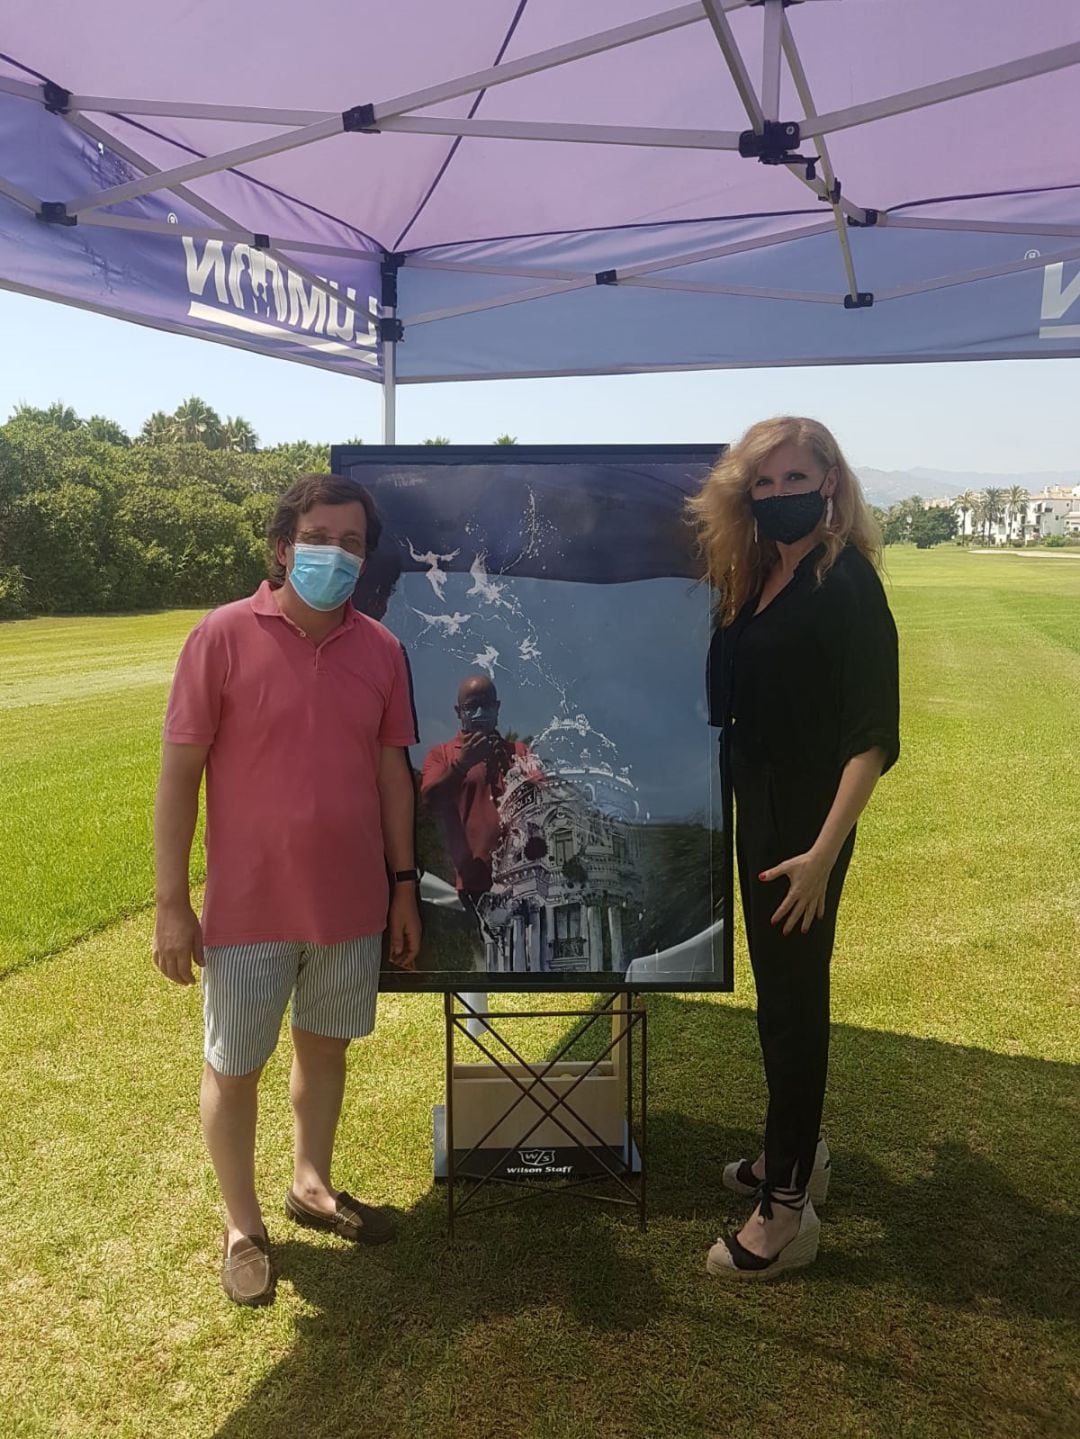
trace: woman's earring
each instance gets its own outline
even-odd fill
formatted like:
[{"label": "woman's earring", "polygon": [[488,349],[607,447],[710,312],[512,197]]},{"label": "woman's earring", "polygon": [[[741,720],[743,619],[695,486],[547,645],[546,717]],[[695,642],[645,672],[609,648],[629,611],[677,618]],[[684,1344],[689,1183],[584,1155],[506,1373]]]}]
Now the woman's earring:
[{"label": "woman's earring", "polygon": [[753,526],[753,533],[754,543],[757,544],[758,542],[758,523],[755,518]]},{"label": "woman's earring", "polygon": [[833,510],[833,500],[830,495],[827,499],[825,518],[825,523],[826,527],[830,527],[832,522]]}]

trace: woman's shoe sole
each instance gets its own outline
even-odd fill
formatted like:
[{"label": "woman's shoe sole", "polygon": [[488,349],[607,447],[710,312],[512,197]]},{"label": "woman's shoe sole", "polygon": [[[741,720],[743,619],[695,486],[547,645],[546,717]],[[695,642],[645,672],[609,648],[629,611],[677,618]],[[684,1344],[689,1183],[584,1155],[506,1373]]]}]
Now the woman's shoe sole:
[{"label": "woman's shoe sole", "polygon": [[[742,1280],[761,1281],[773,1279],[789,1271],[809,1266],[817,1258],[820,1236],[820,1222],[812,1212],[809,1221],[804,1221],[798,1233],[780,1253],[774,1262],[764,1269],[743,1269],[735,1267],[730,1260],[730,1251],[721,1239],[710,1249],[706,1262],[707,1272],[712,1276]],[[809,1206],[812,1211],[812,1201]]]}]

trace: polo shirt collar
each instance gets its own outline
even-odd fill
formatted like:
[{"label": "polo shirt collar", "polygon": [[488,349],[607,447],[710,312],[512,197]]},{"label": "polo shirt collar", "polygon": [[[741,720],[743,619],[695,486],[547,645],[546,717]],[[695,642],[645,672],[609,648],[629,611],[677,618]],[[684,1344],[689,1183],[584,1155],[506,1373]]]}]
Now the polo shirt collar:
[{"label": "polo shirt collar", "polygon": [[[288,622],[287,618],[280,609],[274,596],[275,586],[268,580],[264,580],[249,602],[254,612],[260,615],[275,616]],[[350,600],[345,603],[342,622],[333,633],[352,628],[357,622],[357,612]]]}]

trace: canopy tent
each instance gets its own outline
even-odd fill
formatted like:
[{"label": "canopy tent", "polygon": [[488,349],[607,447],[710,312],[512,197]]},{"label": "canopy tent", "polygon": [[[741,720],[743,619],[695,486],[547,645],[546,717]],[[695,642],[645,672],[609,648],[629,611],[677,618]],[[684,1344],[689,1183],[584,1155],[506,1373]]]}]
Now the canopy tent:
[{"label": "canopy tent", "polygon": [[1042,357],[1080,354],[1080,85],[1080,7],[1075,0],[805,0],[696,0],[656,14],[657,0],[477,0],[462,5],[311,0],[306,4],[146,6],[141,0],[103,0],[97,5],[17,0],[6,14],[0,68],[0,286],[144,323],[382,382],[391,441],[395,383],[761,365]]}]

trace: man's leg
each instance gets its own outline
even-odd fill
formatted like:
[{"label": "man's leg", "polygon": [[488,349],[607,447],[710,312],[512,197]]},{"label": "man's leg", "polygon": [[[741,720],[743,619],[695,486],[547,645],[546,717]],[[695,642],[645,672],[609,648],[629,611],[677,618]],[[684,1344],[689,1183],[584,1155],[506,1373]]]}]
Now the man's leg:
[{"label": "man's leg", "polygon": [[297,973],[300,946],[290,943],[268,943],[206,948],[202,979],[205,1027],[205,1060],[200,1099],[203,1132],[225,1203],[229,1245],[242,1235],[261,1235],[264,1227],[255,1189],[254,1165],[258,1083],[263,1067],[276,1045],[282,1017]]},{"label": "man's leg", "polygon": [[225,1204],[229,1246],[242,1236],[261,1235],[264,1226],[255,1188],[255,1143],[257,1108],[257,1089],[262,1066],[247,1074],[236,1076],[220,1074],[207,1062],[203,1072],[200,1097],[200,1109],[204,1136]]},{"label": "man's leg", "polygon": [[293,1026],[294,1055],[290,1079],[290,1093],[295,1119],[293,1192],[303,1205],[316,1212],[334,1215],[336,1208],[336,1192],[331,1185],[331,1165],[335,1138],[344,1095],[348,1039],[327,1037]]},{"label": "man's leg", "polygon": [[292,1030],[294,1054],[290,1085],[295,1121],[293,1194],[303,1207],[330,1216],[336,1212],[338,1192],[331,1183],[331,1162],[346,1080],[346,1053],[350,1040],[368,1034],[374,1028],[382,936],[373,935],[331,946],[304,945],[292,1006]]}]

